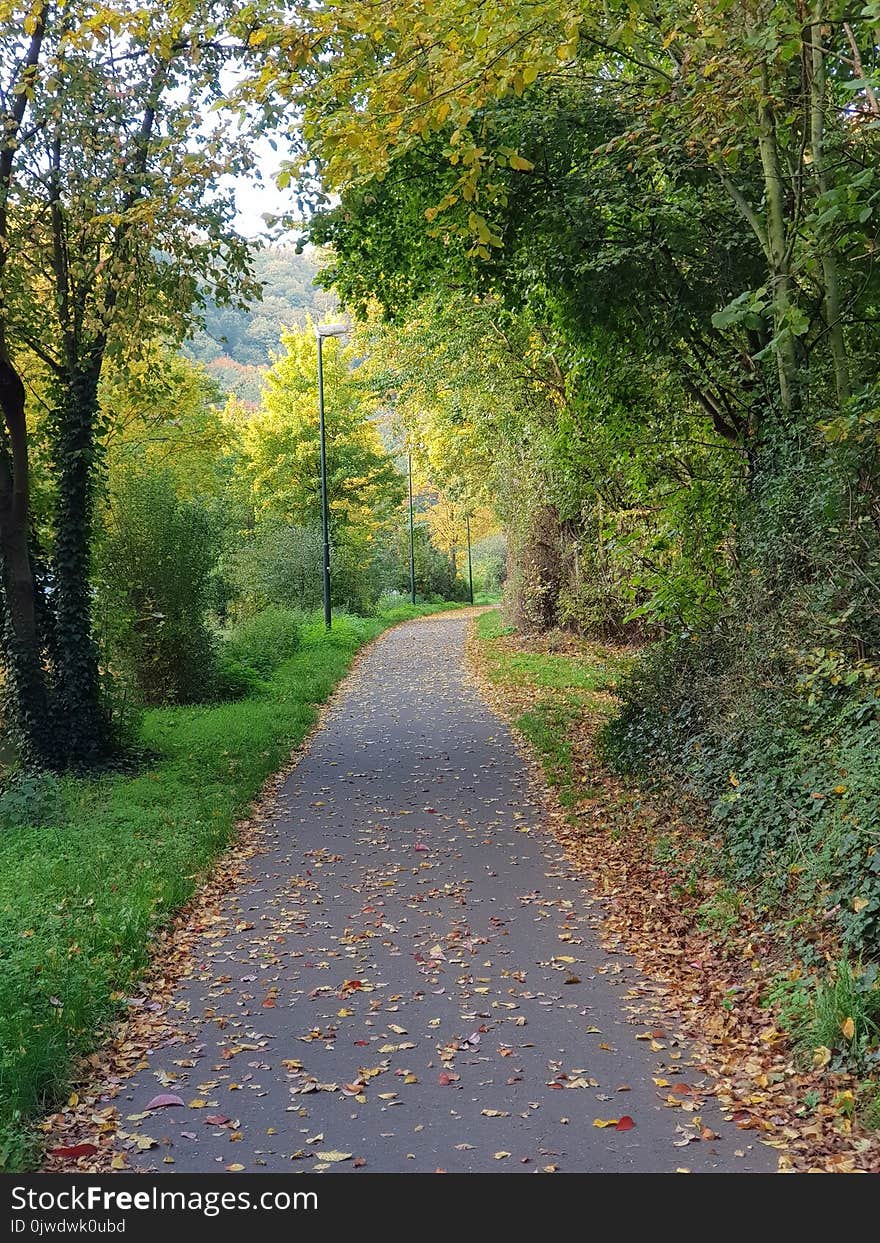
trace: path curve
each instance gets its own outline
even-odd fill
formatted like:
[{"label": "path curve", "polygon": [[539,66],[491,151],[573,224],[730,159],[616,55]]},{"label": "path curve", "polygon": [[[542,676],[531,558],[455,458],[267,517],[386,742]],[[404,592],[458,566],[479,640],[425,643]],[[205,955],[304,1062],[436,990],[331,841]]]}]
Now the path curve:
[{"label": "path curve", "polygon": [[[156,1138],[158,1145],[131,1157],[131,1168],[176,1171],[392,1171],[507,1172],[770,1171],[774,1154],[724,1119],[711,1101],[696,1109],[670,1108],[658,1079],[695,1087],[703,1082],[669,1029],[649,1039],[636,1007],[643,984],[629,961],[598,944],[599,908],[541,820],[542,796],[508,729],[486,705],[465,669],[463,646],[469,617],[461,612],[409,623],[389,631],[364,653],[284,787],[265,851],[251,860],[249,878],[222,903],[227,933],[215,929],[199,943],[195,975],[177,990],[184,1040],[151,1050],[116,1099],[123,1132]],[[160,1092],[179,1094],[187,1105],[145,1113],[148,1102]],[[636,1123],[629,1131],[593,1124],[625,1115]],[[718,1138],[691,1141],[697,1116]]]}]

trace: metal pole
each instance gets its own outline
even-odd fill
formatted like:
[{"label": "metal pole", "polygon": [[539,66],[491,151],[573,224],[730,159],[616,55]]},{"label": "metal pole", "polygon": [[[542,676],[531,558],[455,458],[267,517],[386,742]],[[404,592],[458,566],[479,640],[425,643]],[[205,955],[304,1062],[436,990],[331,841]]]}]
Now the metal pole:
[{"label": "metal pole", "polygon": [[412,605],[416,604],[415,562],[414,555],[414,527],[413,504],[412,471],[412,453],[408,454],[408,479],[409,513],[410,559],[410,577],[411,599]]},{"label": "metal pole", "polygon": [[322,347],[322,339],[319,333],[317,337],[320,446],[321,501],[323,548],[323,595],[325,628],[330,631],[332,623],[331,608],[330,552],[328,503],[324,395]]},{"label": "metal pole", "polygon": [[469,601],[472,606],[474,603],[473,576],[472,566],[470,530],[469,515],[466,515],[467,548],[468,562],[469,588]]}]

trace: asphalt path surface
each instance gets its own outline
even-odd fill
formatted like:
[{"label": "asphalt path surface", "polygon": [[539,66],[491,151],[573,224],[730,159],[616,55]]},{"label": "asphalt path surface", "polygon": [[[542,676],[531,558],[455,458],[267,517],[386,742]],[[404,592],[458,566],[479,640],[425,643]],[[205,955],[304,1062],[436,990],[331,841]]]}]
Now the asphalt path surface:
[{"label": "asphalt path surface", "polygon": [[[398,626],[367,650],[337,695],[301,761],[284,784],[266,851],[251,861],[249,878],[223,902],[224,929],[206,933],[197,952],[197,968],[175,997],[185,1038],[152,1050],[117,1099],[124,1131],[157,1141],[132,1157],[130,1167],[160,1171],[506,1172],[771,1171],[775,1155],[729,1121],[698,1091],[706,1082],[675,1035],[674,1015],[661,1027],[638,1011],[649,987],[625,957],[600,947],[601,908],[542,822],[542,792],[507,728],[486,704],[467,673],[463,649],[468,617],[449,614]],[[145,1108],[162,1093],[180,1096],[184,1106]]]}]

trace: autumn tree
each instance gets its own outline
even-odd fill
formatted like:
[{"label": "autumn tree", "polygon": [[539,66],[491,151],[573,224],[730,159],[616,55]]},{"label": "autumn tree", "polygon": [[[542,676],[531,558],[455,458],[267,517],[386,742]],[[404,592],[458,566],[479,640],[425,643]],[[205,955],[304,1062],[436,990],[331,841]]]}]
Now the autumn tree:
[{"label": "autumn tree", "polygon": [[[376,536],[387,527],[404,494],[404,480],[394,459],[384,445],[378,423],[380,408],[369,385],[359,375],[351,347],[344,347],[336,337],[324,342],[324,383],[325,387],[328,491],[331,543],[340,573],[335,576],[337,588],[349,583],[347,603],[355,602],[354,580],[360,576],[366,585],[376,553]],[[304,328],[282,334],[283,352],[268,373],[262,403],[257,412],[241,418],[239,429],[240,469],[257,523],[283,524],[300,530],[319,527],[321,516],[319,426],[317,415],[317,347],[313,324],[309,320]]]},{"label": "autumn tree", "polygon": [[[0,11],[2,144],[0,148],[0,390],[4,422],[0,458],[0,543],[3,551],[6,658],[13,713],[26,754],[46,765],[88,764],[100,761],[114,746],[101,700],[97,654],[91,633],[90,548],[100,425],[99,385],[106,360],[134,357],[157,334],[180,336],[191,321],[192,306],[206,290],[227,299],[248,286],[248,250],[232,231],[233,202],[219,184],[223,175],[247,166],[245,138],[222,108],[222,74],[248,58],[255,35],[253,9],[206,0],[133,8],[125,3],[93,6],[48,2],[5,4]],[[48,380],[56,502],[51,547],[38,550],[33,544],[28,502],[29,466],[22,369],[27,358],[38,358]]]}]

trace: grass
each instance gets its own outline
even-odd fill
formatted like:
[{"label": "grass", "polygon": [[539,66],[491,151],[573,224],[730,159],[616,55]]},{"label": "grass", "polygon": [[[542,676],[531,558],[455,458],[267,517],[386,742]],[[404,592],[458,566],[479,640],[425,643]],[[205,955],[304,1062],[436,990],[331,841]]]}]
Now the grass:
[{"label": "grass", "polygon": [[548,779],[556,788],[562,805],[572,809],[579,799],[590,794],[579,780],[575,772],[573,739],[585,711],[606,710],[608,701],[596,693],[612,689],[627,663],[627,658],[600,645],[585,645],[568,652],[515,650],[503,642],[515,629],[505,624],[499,611],[494,610],[477,618],[476,632],[486,654],[488,676],[493,683],[503,686],[513,686],[535,697],[530,707],[516,718],[515,725],[535,747]]},{"label": "grass", "polygon": [[[855,963],[842,957],[833,966],[828,975],[820,978],[805,978],[796,973],[779,981],[770,999],[778,1005],[782,1021],[791,1033],[798,1047],[806,1057],[823,1050],[833,1059],[833,1068],[862,1072],[875,1069],[880,1043],[880,983],[876,964]],[[873,1088],[880,1100],[880,1086],[874,1078]]]},{"label": "grass", "polygon": [[141,740],[154,760],[141,772],[61,781],[62,815],[37,825],[20,824],[0,831],[0,1168],[22,1168],[35,1159],[29,1121],[57,1102],[67,1089],[73,1057],[95,1048],[103,1028],[118,1013],[121,997],[148,964],[151,934],[188,899],[232,835],[234,825],[270,774],[277,770],[313,724],[318,708],[348,669],[358,648],[394,623],[450,607],[406,605],[375,618],[336,617],[329,635],[318,618],[304,626],[301,650],[279,667],[261,694],[218,706],[156,709],[145,713]]}]

